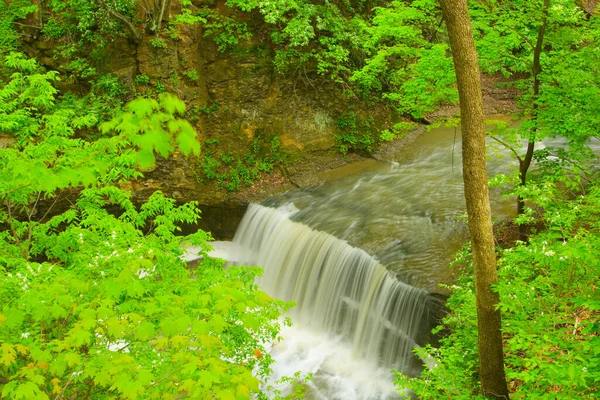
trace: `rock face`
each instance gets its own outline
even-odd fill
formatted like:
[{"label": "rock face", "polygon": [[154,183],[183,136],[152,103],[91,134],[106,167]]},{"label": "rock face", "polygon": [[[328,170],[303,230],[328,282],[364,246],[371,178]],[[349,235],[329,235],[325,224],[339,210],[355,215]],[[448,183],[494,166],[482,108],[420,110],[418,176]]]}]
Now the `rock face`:
[{"label": "rock face", "polygon": [[[202,24],[177,26],[176,39],[164,33],[157,45],[157,36],[139,29],[142,38],[137,44],[125,37],[107,43],[104,59],[96,67],[99,73],[112,74],[133,93],[166,91],[177,94],[187,105],[187,118],[195,127],[202,145],[202,153],[229,154],[240,160],[257,141],[267,143],[276,136],[287,161],[286,165],[264,174],[251,186],[232,192],[219,188],[216,181],[204,178],[201,158],[194,159],[176,155],[167,160],[161,160],[155,169],[145,173],[145,179],[130,183],[126,186],[140,203],[157,189],[181,202],[197,201],[204,212],[205,224],[218,237],[231,237],[233,233],[227,226],[237,226],[236,218],[241,218],[241,210],[251,201],[259,201],[272,193],[315,182],[315,174],[343,165],[360,158],[356,155],[341,156],[335,144],[336,118],[350,110],[367,115],[367,107],[361,109],[358,101],[345,95],[342,87],[314,71],[286,74],[276,73],[273,64],[273,50],[259,39],[267,30],[259,15],[244,15],[253,34],[251,39],[244,39],[235,49],[221,53],[212,39],[204,37]],[[45,36],[31,35],[21,43],[25,51],[50,69],[61,71],[66,78],[60,85],[60,91],[84,94],[90,89],[87,84],[74,78],[54,56],[54,51],[60,43]],[[193,1],[196,7],[211,7],[218,12],[231,13],[222,0]],[[392,112],[380,107],[377,125],[390,124]],[[171,17],[179,12],[180,2],[172,0]],[[229,213],[234,220],[223,220],[222,212]]]},{"label": "rock face", "polygon": [[[164,91],[175,93],[186,102],[188,109],[187,118],[195,125],[205,154],[215,147],[208,147],[207,141],[221,151],[241,158],[257,141],[265,143],[277,136],[288,161],[285,167],[279,167],[250,186],[236,192],[228,192],[220,188],[214,180],[205,180],[200,159],[187,159],[180,155],[161,161],[155,169],[146,173],[146,178],[129,184],[135,199],[142,201],[158,188],[180,202],[197,201],[204,212],[205,224],[220,238],[231,238],[232,232],[226,225],[237,225],[236,217],[249,201],[259,201],[276,192],[319,182],[318,174],[362,158],[355,154],[341,155],[335,141],[337,118],[350,111],[358,115],[373,117],[374,129],[387,129],[399,119],[392,110],[381,106],[367,105],[345,94],[342,86],[308,69],[285,74],[276,73],[273,64],[273,50],[260,39],[268,31],[259,15],[245,14],[249,28],[254,29],[252,39],[244,39],[233,51],[219,52],[214,40],[204,37],[202,24],[177,26],[175,37],[163,34],[158,45],[156,35],[145,32],[138,44],[124,38],[108,43],[100,72],[113,74],[133,92]],[[40,38],[23,43],[27,52],[51,68],[60,70],[60,66],[51,56],[57,43]],[[194,0],[195,7],[210,7],[224,14],[234,12],[224,5],[224,0]],[[64,90],[85,93],[85,88],[71,82]],[[171,17],[179,12],[180,3],[172,0]],[[225,221],[220,215],[229,209],[233,220]]]},{"label": "rock face", "polygon": [[[289,161],[286,167],[276,169],[252,185],[234,193],[220,189],[214,181],[203,178],[200,160],[175,156],[168,160],[162,160],[154,170],[146,173],[146,179],[130,184],[135,197],[140,201],[159,188],[168,195],[182,202],[194,200],[199,202],[207,223],[218,237],[229,237],[233,234],[225,225],[237,225],[236,221],[219,221],[215,210],[229,209],[233,219],[249,201],[259,201],[271,193],[315,182],[315,174],[343,165],[361,157],[353,154],[342,156],[337,149],[335,141],[336,119],[350,109],[360,111],[357,101],[344,95],[342,87],[312,72],[283,75],[274,70],[271,49],[256,39],[259,35],[240,44],[235,50],[225,53],[219,52],[213,40],[204,37],[201,25],[178,27],[177,39],[161,38],[167,45],[161,48],[153,45],[153,36],[145,36],[136,44],[123,39],[110,44],[104,72],[118,76],[124,84],[137,91],[163,86],[166,91],[175,93],[187,103],[188,118],[195,126],[202,143],[218,141],[218,149],[240,156],[249,150],[256,140],[265,141],[277,136]],[[382,107],[378,111],[377,125],[388,126],[393,118],[393,112]],[[144,86],[135,83],[138,76],[146,76],[150,82]],[[248,25],[255,27],[259,21],[253,21]],[[216,3],[217,10],[223,5]],[[209,148],[203,145],[203,152]]]}]

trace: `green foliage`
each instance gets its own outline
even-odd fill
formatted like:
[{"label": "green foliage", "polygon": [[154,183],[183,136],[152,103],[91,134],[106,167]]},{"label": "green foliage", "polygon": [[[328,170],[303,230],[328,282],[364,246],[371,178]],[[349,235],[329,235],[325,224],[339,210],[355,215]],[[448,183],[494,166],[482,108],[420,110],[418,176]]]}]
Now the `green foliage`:
[{"label": "green foliage", "polygon": [[168,48],[168,44],[167,43],[164,39],[160,38],[152,38],[150,41],[150,45],[154,48],[159,49],[163,49],[163,50]]},{"label": "green foliage", "polygon": [[193,81],[197,81],[199,79],[199,75],[196,69],[192,69],[185,72],[185,76],[189,79]]},{"label": "green foliage", "polygon": [[96,82],[91,81],[95,89],[100,91],[106,94],[109,98],[114,99],[118,99],[125,95],[126,91],[117,77],[113,75],[109,74],[99,75]]},{"label": "green foliage", "polygon": [[199,14],[204,20],[204,35],[214,40],[217,45],[220,52],[230,51],[238,46],[240,42],[252,36],[248,31],[248,27],[245,23],[237,21],[233,18],[225,16],[211,10],[212,11],[203,11]]},{"label": "green foliage", "polygon": [[[111,14],[108,9],[101,6],[99,2],[90,2],[79,0],[50,0],[45,6],[45,11],[49,14],[48,19],[49,23],[44,25],[44,32],[54,38],[69,41],[76,41],[79,47],[84,48],[90,45],[104,47],[106,39],[127,35],[127,31],[120,21]],[[134,13],[136,2],[132,0],[117,0],[109,3],[111,9],[130,19]]]},{"label": "green foliage", "polygon": [[177,28],[192,25],[196,25],[200,23],[207,23],[206,19],[196,13],[191,9],[192,3],[190,0],[182,0],[181,5],[182,7],[179,13],[174,16],[169,22],[169,31],[171,34],[171,38],[175,39],[178,37]]},{"label": "green foliage", "polygon": [[336,82],[343,84],[348,91],[360,94],[365,98],[387,101],[402,113],[417,119],[423,118],[443,104],[456,102],[458,97],[454,85],[454,74],[447,44],[436,42],[440,28],[439,20],[441,16],[436,2],[432,0],[422,0],[410,2],[394,1],[375,8],[371,17],[362,13],[361,7],[350,3],[323,3],[306,0],[296,0],[282,4],[269,2],[228,0],[227,4],[246,12],[257,10],[262,14],[265,22],[272,26],[270,35],[275,54],[273,62],[278,72],[289,72],[306,77],[313,72],[329,77]]},{"label": "green foliage", "polygon": [[216,101],[210,104],[208,103],[202,106],[198,107],[198,112],[200,112],[209,117],[217,112],[218,112],[219,108],[220,105],[218,101]]},{"label": "green foliage", "polygon": [[600,211],[598,207],[598,189],[594,188],[589,195],[560,206],[549,208],[546,218],[549,229],[536,237],[527,248],[522,245],[505,252],[500,264],[504,284],[497,286],[502,299],[500,308],[507,317],[504,330],[510,352],[507,358],[507,376],[519,390],[512,398],[549,398],[557,394],[565,398],[596,398],[600,380],[600,328],[598,321],[600,314],[600,304],[596,284],[600,266],[594,256],[600,245],[600,237],[596,221]]},{"label": "green foliage", "polygon": [[50,38],[57,39],[61,38],[69,33],[65,28],[66,27],[60,25],[54,18],[50,18],[45,24],[42,30],[42,33]]},{"label": "green foliage", "polygon": [[380,133],[380,137],[381,141],[387,142],[391,141],[395,139],[395,135],[387,129],[385,130],[384,130]]},{"label": "green foliage", "polygon": [[[482,69],[487,72],[499,72],[512,79],[513,85],[523,93],[519,97],[522,121],[519,129],[498,129],[491,133],[515,154],[517,158],[524,159],[524,151],[521,147],[521,141],[538,142],[548,138],[565,137],[568,148],[544,149],[533,156],[540,166],[549,167],[548,157],[560,160],[552,166],[556,180],[560,174],[559,165],[566,175],[574,176],[568,170],[590,157],[589,151],[585,149],[585,143],[596,134],[600,116],[599,102],[591,100],[600,95],[600,84],[595,67],[600,61],[600,52],[595,44],[600,36],[600,22],[598,18],[586,14],[575,1],[553,0],[550,4],[540,57],[539,92],[534,99],[534,72],[533,58],[538,36],[538,29],[542,19],[543,6],[541,1],[500,3],[493,5],[473,1],[471,5],[474,30]],[[516,190],[528,190],[523,187]]]},{"label": "green foliage", "polygon": [[[169,19],[169,12],[166,7],[171,0],[159,0],[152,2],[142,2],[135,0],[89,1],[77,0],[51,0],[43,3],[43,12],[39,12],[37,2],[30,0],[17,0],[0,5],[4,9],[0,16],[0,31],[1,35],[0,50],[4,52],[17,49],[17,38],[31,36],[34,29],[36,36],[41,34],[40,41],[45,41],[44,36],[51,39],[54,65],[58,65],[60,70],[69,71],[68,78],[79,84],[97,79],[97,71],[106,68],[106,46],[117,38],[127,37],[136,42],[141,41],[142,22],[146,23],[151,32],[156,32],[157,36],[150,39],[150,45],[158,49],[167,49],[167,41],[158,35],[164,22]],[[180,13],[176,14],[169,24],[169,29],[175,29],[180,25],[200,23],[203,19],[192,15],[189,1],[183,1]],[[147,21],[139,21],[137,15],[144,15]]]},{"label": "green foliage", "polygon": [[[11,80],[0,90],[0,96],[3,100],[0,110],[2,129],[15,137],[17,148],[4,150],[1,161],[3,178],[0,192],[6,194],[5,200],[20,204],[30,200],[35,194],[50,195],[57,189],[81,185],[88,186],[100,181],[106,183],[134,176],[136,172],[131,168],[138,164],[144,168],[152,167],[155,160],[155,152],[165,157],[177,147],[185,154],[199,154],[199,146],[195,139],[196,133],[187,121],[176,118],[186,110],[183,102],[171,95],[162,95],[158,100],[138,99],[128,104],[124,112],[112,120],[101,125],[100,129],[103,134],[118,132],[119,134],[91,142],[85,142],[76,137],[77,130],[84,128],[93,128],[98,121],[93,114],[80,114],[65,104],[57,103],[56,91],[51,84],[58,78],[55,72],[39,73],[35,64],[17,54],[13,54],[5,60],[7,65],[27,71],[14,73]],[[123,151],[136,146],[137,151]]]},{"label": "green foliage", "polygon": [[[512,399],[538,398],[542,399],[567,398],[588,399],[597,398],[600,381],[600,300],[597,282],[600,264],[595,256],[600,246],[600,226],[597,222],[600,215],[600,186],[592,186],[587,194],[568,201],[546,201],[544,220],[546,227],[543,231],[531,237],[529,246],[523,243],[503,251],[498,263],[499,283],[496,288],[500,295],[500,308],[502,312],[506,371]],[[475,297],[470,256],[465,251],[458,260],[466,268],[456,284],[451,287],[452,294],[447,303],[450,312],[439,329],[448,333],[437,349],[427,348],[425,357],[431,357],[432,366],[423,371],[421,378],[410,379],[402,376],[396,381],[400,388],[411,388],[421,399],[456,398],[475,398],[479,390],[477,375],[478,360]]]},{"label": "green foliage", "polygon": [[[22,390],[35,391],[39,397],[61,393],[66,397],[86,397],[91,393],[130,399],[162,397],[167,393],[177,397],[184,393],[196,397],[225,396],[228,392],[245,399],[259,390],[259,380],[253,374],[264,377],[271,362],[263,346],[264,341],[275,339],[279,326],[277,318],[286,307],[257,290],[253,280],[260,270],[245,267],[223,268],[222,263],[208,258],[194,271],[189,271],[181,260],[180,239],[173,235],[178,222],[194,222],[199,215],[193,204],[177,207],[157,191],[138,212],[124,192],[110,188],[83,190],[76,208],[37,227],[32,234],[33,254],[42,254],[53,262],[38,263],[25,259],[2,274],[0,339],[2,343],[2,375],[10,379],[1,387],[3,398],[19,398]],[[207,248],[208,235],[202,232],[185,238],[187,243]],[[119,219],[108,213],[104,207],[111,204],[118,205],[125,212]],[[148,222],[154,227],[150,232],[142,229]]]},{"label": "green foliage", "polygon": [[166,89],[165,88],[164,84],[162,82],[156,81],[158,82],[155,82],[154,86],[156,93],[160,94],[164,93]]},{"label": "green foliage", "polygon": [[[593,173],[593,162],[594,156],[590,149],[583,145],[576,145],[572,143],[570,148],[560,147],[543,147],[534,151],[533,158],[536,167],[527,174],[528,181],[526,186],[521,184],[521,177],[516,167],[511,174],[496,174],[489,182],[490,187],[499,187],[503,196],[508,197],[518,196],[528,202],[522,215],[517,216],[515,220],[516,224],[532,224],[536,222],[538,214],[533,207],[545,208],[557,196],[573,196],[578,194],[585,185],[589,184],[589,180]],[[515,154],[519,154],[521,137],[531,130],[531,125],[526,122],[516,127],[509,127],[503,122],[488,132],[489,136],[502,143],[490,146],[492,153],[509,148]]]},{"label": "green foliage", "polygon": [[382,91],[385,80],[391,70],[409,62],[417,56],[417,48],[427,46],[427,42],[423,39],[420,27],[430,18],[425,11],[414,8],[399,1],[394,1],[389,8],[376,8],[372,24],[366,24],[362,27],[366,35],[366,39],[363,46],[369,56],[363,68],[353,74],[351,81],[355,82],[361,91],[366,94],[372,91]]},{"label": "green foliage", "polygon": [[136,75],[135,80],[136,81],[134,81],[136,85],[147,85],[150,83],[150,79],[147,75],[143,74],[139,74],[141,75]]},{"label": "green foliage", "polygon": [[389,142],[394,140],[403,138],[407,132],[414,128],[414,123],[401,122],[394,125],[391,129],[387,129],[380,132],[380,137],[381,141]]},{"label": "green foliage", "polygon": [[[278,136],[273,136],[270,140],[266,139],[264,140],[254,139],[250,150],[241,156],[229,151],[226,153],[216,150],[207,150],[203,156],[201,163],[202,173],[204,178],[217,181],[219,187],[228,191],[237,191],[243,186],[250,186],[256,181],[261,178],[261,174],[272,171],[277,165],[285,164],[288,160],[288,156],[281,147],[281,142]],[[218,139],[210,139],[205,142],[206,146],[218,144]]]},{"label": "green foliage", "polygon": [[0,3],[0,55],[4,54],[11,51],[16,51],[18,46],[18,42],[20,38],[20,33],[16,27],[16,23],[24,20],[29,15],[39,10],[38,7],[28,0],[17,0],[15,1],[4,1]]},{"label": "green foliage", "polygon": [[442,43],[438,44],[432,43],[429,38],[434,37],[437,29],[432,29],[438,13],[435,2],[427,1],[414,2],[409,5],[400,1],[395,1],[387,8],[377,8],[372,23],[363,25],[365,37],[363,47],[368,57],[363,67],[353,73],[350,79],[364,96],[382,91],[382,97],[390,101],[402,113],[418,119],[435,110],[442,104],[456,102],[458,98],[454,85],[455,80],[451,59],[448,55],[448,46]]},{"label": "green foliage", "polygon": [[359,51],[357,37],[357,30],[355,24],[343,15],[341,8],[350,5],[337,5],[333,3],[315,3],[305,0],[295,0],[284,3],[237,0],[228,0],[226,4],[246,12],[257,10],[262,14],[265,22],[272,26],[270,36],[276,52],[274,63],[278,71],[283,72],[305,68],[307,64],[312,69],[314,64],[318,73],[330,76],[334,80],[342,82],[347,74],[352,51]]},{"label": "green foliage", "polygon": [[358,116],[352,111],[351,111],[339,117],[336,121],[337,132],[335,138],[338,149],[343,155],[350,151],[358,151],[371,152],[378,143],[378,138],[375,130],[373,126],[373,121],[372,117],[364,117]]},{"label": "green foliage", "polygon": [[[211,117],[219,111],[220,103],[216,101],[212,103],[207,103],[201,106],[197,105],[193,106],[193,108],[188,112],[187,117],[190,121],[197,121],[202,114],[207,118]],[[218,143],[218,139],[213,139],[217,140]]]},{"label": "green foliage", "polygon": [[[500,72],[513,79],[515,86],[521,90],[522,122],[513,128],[499,122],[490,133],[497,145],[509,150],[520,160],[524,159],[523,141],[536,142],[546,138],[565,137],[565,146],[549,147],[539,146],[532,155],[537,167],[527,174],[527,185],[522,185],[520,174],[499,175],[492,179],[492,185],[509,187],[507,193],[527,200],[530,206],[515,221],[520,224],[533,222],[544,229],[529,237],[529,244],[519,243],[513,248],[503,250],[498,262],[500,306],[502,313],[506,372],[512,399],[598,398],[600,351],[600,305],[596,282],[600,266],[593,257],[600,243],[600,232],[597,227],[599,182],[593,180],[592,154],[585,146],[600,115],[598,105],[593,100],[600,86],[593,71],[598,62],[596,41],[600,33],[597,18],[584,13],[574,2],[551,1],[541,61],[539,93],[533,99],[533,55],[542,13],[542,2],[472,2],[471,7],[476,39],[482,68],[489,72]],[[420,378],[399,377],[397,383],[400,389],[410,388],[421,398],[474,398],[479,394],[475,297],[469,258],[462,258],[466,274],[452,287],[453,293],[448,301],[449,313],[440,329],[447,333],[437,349],[427,348],[424,357],[431,357],[431,367],[424,370]]]},{"label": "green foliage", "polygon": [[[268,393],[274,395],[274,398],[278,400],[292,400],[305,398],[306,393],[309,387],[308,387],[307,383],[311,381],[313,377],[313,373],[309,373],[303,377],[300,372],[296,372],[293,377],[283,377],[275,383],[277,385],[269,385],[267,388]],[[291,390],[287,390],[287,395],[284,395],[278,387],[286,386]]]},{"label": "green foliage", "polygon": [[66,70],[73,74],[74,76],[79,77],[86,79],[96,76],[97,72],[95,68],[91,66],[87,60],[83,58],[77,58],[66,65]]},{"label": "green foliage", "polygon": [[383,98],[391,100],[397,107],[400,112],[417,119],[421,119],[445,104],[458,102],[458,94],[454,86],[455,77],[451,59],[448,55],[448,47],[444,44],[436,44],[427,49],[422,49],[418,51],[417,61],[402,72],[396,71],[392,76],[391,86],[395,88],[393,92],[383,94]]},{"label": "green foliage", "polygon": [[[156,99],[138,99],[128,103],[122,113],[99,125],[99,140],[82,140],[80,131],[95,129],[99,121],[92,115],[80,115],[72,98],[60,98],[52,85],[58,78],[56,72],[43,72],[35,62],[13,53],[4,63],[15,70],[8,82],[3,82],[0,91],[0,127],[14,138],[14,146],[0,149],[0,241],[0,394],[5,399],[92,398],[118,398],[127,399],[176,397],[248,399],[259,394],[260,380],[267,376],[272,361],[265,346],[278,338],[279,317],[290,305],[276,301],[257,289],[253,279],[261,272],[257,267],[223,267],[223,262],[207,257],[209,234],[201,231],[186,237],[176,236],[181,223],[195,223],[200,215],[194,203],[177,205],[157,190],[145,204],[136,208],[130,194],[113,185],[141,175],[138,168],[152,168],[157,154],[166,157],[177,149],[187,156],[200,153],[195,132],[187,121],[178,118],[186,111],[182,101],[167,93]],[[51,212],[63,189],[80,191],[73,206],[59,215]],[[199,247],[204,258],[198,266],[191,270],[182,259],[182,243]],[[51,209],[37,214],[42,198]]]}]

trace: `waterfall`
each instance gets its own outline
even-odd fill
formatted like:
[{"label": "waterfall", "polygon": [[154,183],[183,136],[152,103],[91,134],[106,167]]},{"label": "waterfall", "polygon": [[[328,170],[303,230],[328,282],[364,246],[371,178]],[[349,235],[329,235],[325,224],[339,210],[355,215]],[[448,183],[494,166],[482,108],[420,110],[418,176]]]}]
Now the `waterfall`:
[{"label": "waterfall", "polygon": [[260,265],[264,270],[264,275],[257,283],[273,297],[297,302],[290,314],[295,324],[312,331],[339,335],[351,343],[353,357],[367,361],[388,369],[394,368],[409,374],[415,373],[412,351],[417,344],[419,331],[425,324],[428,317],[427,306],[427,292],[403,283],[368,254],[329,234],[314,230],[289,218],[293,212],[251,204],[237,231],[233,242],[239,252],[235,257],[235,261],[249,265]]}]

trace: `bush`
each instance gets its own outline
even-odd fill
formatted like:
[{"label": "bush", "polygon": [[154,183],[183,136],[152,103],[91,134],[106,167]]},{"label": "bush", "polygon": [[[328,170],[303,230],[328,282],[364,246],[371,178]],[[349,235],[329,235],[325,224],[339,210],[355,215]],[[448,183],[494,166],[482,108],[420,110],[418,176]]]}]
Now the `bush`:
[{"label": "bush", "polygon": [[[554,202],[547,207],[544,219],[546,230],[531,237],[529,245],[522,243],[513,248],[504,250],[499,260],[499,283],[496,288],[501,298],[499,306],[502,312],[506,372],[512,399],[547,398],[597,399],[600,382],[600,299],[598,293],[598,277],[600,273],[600,263],[595,255],[600,251],[600,226],[597,222],[600,216],[600,186],[593,186],[586,195],[573,200]],[[478,366],[475,297],[471,268],[467,267],[463,276],[451,288],[453,292],[447,304],[450,311],[440,328],[448,332],[438,349],[429,348],[425,350],[434,361],[433,367],[424,370],[420,379],[411,379],[401,376],[397,381],[399,388],[411,388],[421,399],[456,398],[474,398],[479,391],[477,372]],[[462,264],[468,266],[470,262],[463,252]]]},{"label": "bush", "polygon": [[[274,300],[259,290],[253,280],[261,271],[256,267],[223,267],[223,262],[208,257],[210,235],[201,231],[186,237],[176,236],[182,223],[196,223],[200,213],[193,202],[178,206],[157,190],[139,209],[132,203],[130,195],[117,187],[155,165],[157,155],[167,157],[176,149],[186,155],[199,155],[200,147],[190,123],[179,118],[186,111],[182,101],[169,94],[160,95],[158,100],[138,99],[128,104],[115,118],[99,126],[103,134],[97,141],[81,140],[80,129],[97,130],[94,115],[79,115],[72,95],[64,104],[52,85],[57,73],[44,73],[36,63],[15,53],[7,58],[6,65],[16,70],[0,88],[0,127],[14,137],[14,146],[0,149],[0,376],[0,397],[9,399],[90,398],[160,398],[164,396],[202,398],[251,398],[253,393],[262,398],[259,387],[272,361],[266,349],[277,337],[280,316],[290,305]],[[200,246],[204,259],[192,270],[182,259],[182,245]],[[53,208],[64,189],[80,193],[72,207],[58,215]],[[38,210],[44,200],[45,211]]]}]

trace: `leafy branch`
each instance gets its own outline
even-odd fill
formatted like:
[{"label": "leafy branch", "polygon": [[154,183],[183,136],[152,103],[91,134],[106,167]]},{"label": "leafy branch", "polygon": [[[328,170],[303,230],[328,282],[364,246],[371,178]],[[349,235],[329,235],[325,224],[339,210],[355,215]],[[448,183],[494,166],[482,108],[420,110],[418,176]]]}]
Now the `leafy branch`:
[{"label": "leafy branch", "polygon": [[139,33],[131,21],[125,16],[116,11],[112,8],[106,4],[105,0],[95,0],[98,4],[102,6],[107,12],[117,19],[123,23],[130,33],[133,39],[136,44],[141,41],[141,37]]}]

